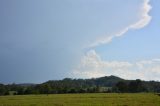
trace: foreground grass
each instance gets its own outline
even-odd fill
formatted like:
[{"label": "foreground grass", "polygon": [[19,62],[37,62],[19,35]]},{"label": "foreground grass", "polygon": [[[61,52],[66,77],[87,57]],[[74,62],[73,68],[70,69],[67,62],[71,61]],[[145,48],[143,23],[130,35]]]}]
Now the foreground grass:
[{"label": "foreground grass", "polygon": [[30,95],[4,96],[0,96],[0,106],[160,106],[160,96],[159,96],[152,94],[143,93],[131,94],[127,93],[125,94],[99,93],[97,93],[92,94],[62,94],[44,95]]}]

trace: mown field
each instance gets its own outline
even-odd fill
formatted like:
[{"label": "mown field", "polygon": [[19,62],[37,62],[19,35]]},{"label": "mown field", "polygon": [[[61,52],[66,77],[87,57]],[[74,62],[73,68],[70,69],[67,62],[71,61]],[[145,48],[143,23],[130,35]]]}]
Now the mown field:
[{"label": "mown field", "polygon": [[160,96],[154,94],[148,93],[141,93],[133,94],[125,93],[127,94],[102,93],[97,93],[92,94],[60,94],[42,95],[26,95],[8,96],[0,96],[0,106],[160,106]]}]

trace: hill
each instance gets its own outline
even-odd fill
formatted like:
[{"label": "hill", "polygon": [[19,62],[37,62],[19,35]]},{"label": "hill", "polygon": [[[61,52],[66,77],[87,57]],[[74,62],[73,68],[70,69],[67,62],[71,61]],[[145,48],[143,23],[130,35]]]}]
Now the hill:
[{"label": "hill", "polygon": [[127,92],[131,93],[140,92],[160,92],[160,82],[154,81],[143,81],[139,79],[135,80],[126,80],[113,75],[111,76],[106,76],[98,78],[84,79],[76,79],[66,78],[62,80],[52,80],[39,84],[10,84],[8,85],[0,84],[0,95],[7,95],[11,93],[12,94],[20,94],[18,95],[25,94],[52,94],[71,93],[86,93],[105,92]]}]

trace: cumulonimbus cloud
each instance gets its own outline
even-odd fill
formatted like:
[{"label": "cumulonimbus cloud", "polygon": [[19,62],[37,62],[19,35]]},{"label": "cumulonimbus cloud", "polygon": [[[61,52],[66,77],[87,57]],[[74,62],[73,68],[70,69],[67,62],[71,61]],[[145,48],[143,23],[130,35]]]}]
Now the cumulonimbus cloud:
[{"label": "cumulonimbus cloud", "polygon": [[149,14],[149,13],[151,9],[152,8],[150,4],[149,5],[150,0],[144,0],[140,10],[138,11],[140,11],[139,15],[140,13],[139,20],[136,22],[131,24],[115,34],[111,35],[101,38],[100,38],[94,42],[90,45],[88,46],[90,47],[94,47],[99,45],[104,44],[111,42],[113,38],[122,36],[127,32],[130,30],[139,29],[140,29],[146,26],[147,25],[148,25],[152,18]]},{"label": "cumulonimbus cloud", "polygon": [[159,75],[160,77],[160,59],[142,60],[134,62],[120,61],[106,61],[102,60],[100,56],[93,50],[90,50],[81,60],[81,62],[77,68],[73,70],[73,73],[71,73],[75,76],[78,76],[82,78],[88,78],[99,77],[107,75],[115,75],[119,76],[123,78],[130,79],[136,79],[140,78],[144,80],[160,80]]},{"label": "cumulonimbus cloud", "polygon": [[[160,67],[160,59],[145,60],[139,61],[133,63],[125,61],[103,61],[99,55],[97,54],[95,50],[89,50],[82,58],[80,63],[78,67],[74,69],[72,74],[75,76],[77,76],[85,78],[100,77],[106,75],[116,75],[125,78],[129,79],[133,79],[140,78],[146,80],[160,80],[160,78],[154,76],[160,76],[160,71],[159,73]],[[129,25],[119,32],[113,35],[107,36],[103,38],[100,38],[90,45],[89,47],[95,47],[99,45],[111,42],[113,38],[122,36],[127,32],[130,30],[139,29],[140,29],[148,25],[151,20],[152,17],[149,14],[150,11],[152,7],[151,6],[149,3],[150,0],[144,0],[140,10],[140,17],[138,21]]]}]

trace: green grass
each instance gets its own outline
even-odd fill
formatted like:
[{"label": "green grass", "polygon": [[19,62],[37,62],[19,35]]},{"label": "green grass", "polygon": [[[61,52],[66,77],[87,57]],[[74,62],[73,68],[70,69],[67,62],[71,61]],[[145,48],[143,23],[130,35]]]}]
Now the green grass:
[{"label": "green grass", "polygon": [[102,93],[95,93],[93,94],[62,94],[44,95],[30,95],[4,96],[0,96],[0,106],[160,106],[160,96],[148,93],[141,93],[133,94],[125,93],[127,94]]}]

